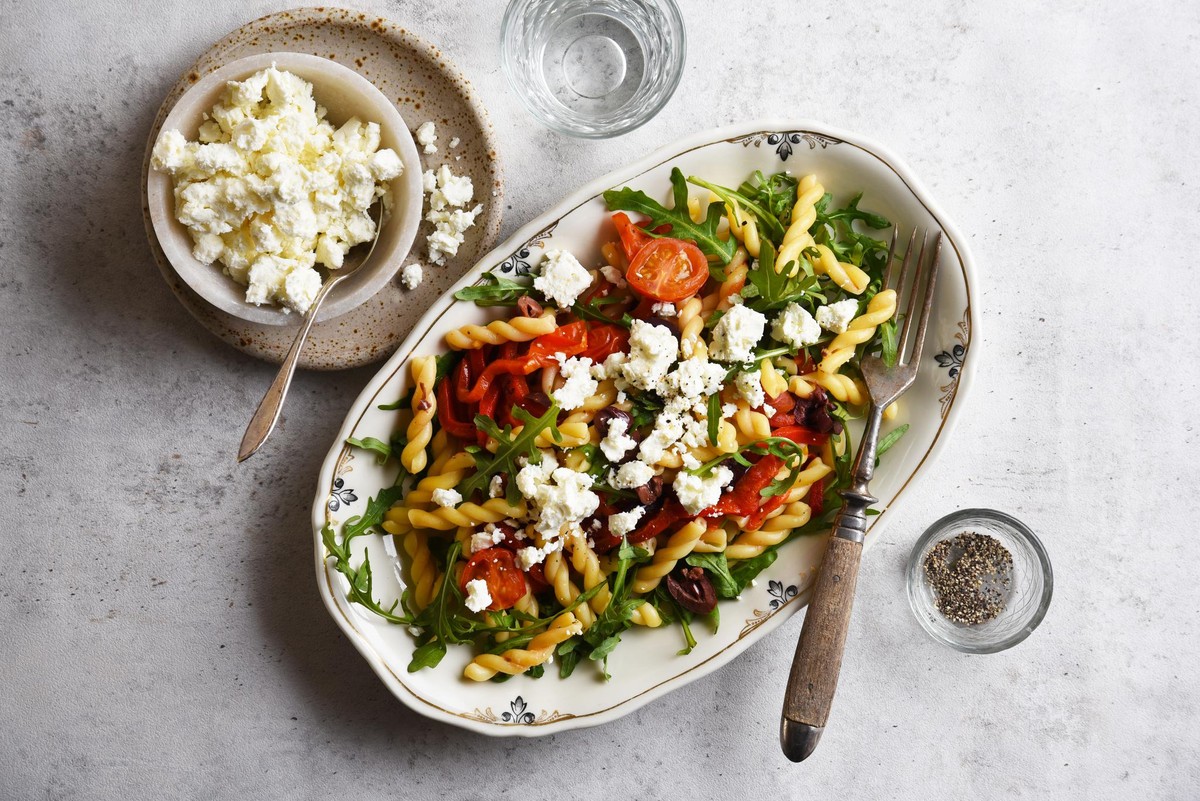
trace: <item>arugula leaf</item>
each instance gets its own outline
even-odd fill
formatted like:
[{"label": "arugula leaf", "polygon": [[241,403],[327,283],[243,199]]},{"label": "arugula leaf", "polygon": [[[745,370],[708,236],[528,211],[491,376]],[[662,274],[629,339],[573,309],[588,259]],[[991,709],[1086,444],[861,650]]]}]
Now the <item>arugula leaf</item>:
[{"label": "arugula leaf", "polygon": [[482,283],[461,289],[454,293],[454,297],[458,300],[474,302],[478,306],[484,307],[495,306],[515,306],[520,298],[533,293],[532,280],[516,280],[489,272],[484,274],[481,279]]},{"label": "arugula leaf", "polygon": [[727,599],[734,598],[740,593],[741,589],[732,575],[725,555],[722,551],[718,553],[693,553],[686,558],[686,563],[691,566],[703,568],[709,575],[718,597]]},{"label": "arugula leaf", "polygon": [[559,409],[557,403],[553,403],[541,417],[535,418],[526,410],[514,407],[513,416],[524,424],[520,434],[513,435],[511,426],[500,429],[493,419],[482,415],[476,415],[475,420],[476,427],[497,441],[498,445],[494,455],[481,448],[469,449],[476,463],[476,471],[461,482],[456,489],[467,499],[476,493],[485,494],[492,476],[498,474],[513,476],[520,470],[519,457],[524,456],[533,464],[540,463],[541,453],[534,441],[543,430],[549,429],[556,440],[562,439],[555,424]]},{"label": "arugula leaf", "polygon": [[882,323],[879,327],[881,342],[881,359],[887,367],[893,367],[897,364],[898,352],[898,331],[897,318],[893,318]]},{"label": "arugula leaf", "polygon": [[765,235],[763,238],[777,243],[782,241],[785,230],[783,225],[775,215],[755,201],[735,190],[715,184],[690,175],[687,180],[693,184],[707,189],[726,203],[731,205],[735,203],[743,209],[753,214],[759,221]]},{"label": "arugula leaf", "polygon": [[767,210],[781,223],[786,225],[785,221],[789,221],[797,196],[798,180],[785,172],[777,172],[768,177],[756,170],[751,179],[742,183],[737,189],[738,193],[752,200],[757,204]]},{"label": "arugula leaf", "polygon": [[665,408],[665,402],[656,393],[649,391],[630,392],[629,396],[632,406],[630,413],[632,417],[632,428],[638,428],[652,424],[657,416]]},{"label": "arugula leaf", "polygon": [[777,272],[775,268],[775,247],[768,241],[764,240],[761,245],[759,258],[756,266],[747,272],[747,283],[753,291],[752,296],[746,299],[746,305],[760,312],[779,310],[791,302],[806,301],[810,309],[815,308],[817,301],[824,303],[827,297],[820,291],[820,284],[809,261],[802,257],[798,266],[786,265],[782,271]]},{"label": "arugula leaf", "polygon": [[631,328],[633,319],[628,313],[624,313],[617,319],[604,313],[602,306],[623,303],[627,299],[617,296],[604,296],[576,302],[572,307],[572,311],[578,318],[605,323],[620,325],[626,328]]},{"label": "arugula leaf", "polygon": [[719,258],[724,265],[731,261],[736,251],[737,243],[733,236],[724,241],[717,235],[717,228],[724,214],[723,204],[716,202],[709,205],[705,221],[697,223],[692,220],[688,207],[688,195],[687,182],[679,168],[674,168],[671,173],[674,207],[669,210],[642,192],[627,187],[606,191],[603,196],[610,211],[630,211],[648,216],[651,228],[666,224],[672,225],[670,236],[677,238],[693,240],[704,253]]},{"label": "arugula leaf", "polygon": [[345,441],[351,446],[366,450],[371,451],[377,454],[376,459],[377,463],[381,465],[385,463],[392,455],[392,449],[390,444],[373,437],[366,437],[360,440],[349,436]]},{"label": "arugula leaf", "polygon": [[707,407],[707,431],[711,445],[718,445],[720,426],[722,420],[721,409],[721,400],[719,394],[714,394],[709,397]]},{"label": "arugula leaf", "polygon": [[891,431],[879,441],[876,452],[876,460],[880,457],[895,445],[905,434],[910,429],[910,424],[905,423]]},{"label": "arugula leaf", "polygon": [[855,230],[853,223],[859,220],[872,229],[880,230],[891,227],[891,223],[883,216],[858,209],[862,194],[857,195],[843,208],[830,210],[832,196],[827,192],[815,205],[816,219],[810,231],[817,243],[827,245],[839,261],[845,261],[864,268],[876,278],[880,280],[887,265],[887,244]]},{"label": "arugula leaf", "polygon": [[559,672],[560,678],[567,678],[572,674],[580,659],[580,655],[577,649],[579,642],[577,638],[573,638],[564,642],[559,645],[556,652],[558,656],[559,664]]},{"label": "arugula leaf", "polygon": [[739,594],[763,571],[772,565],[778,557],[777,546],[772,546],[765,550],[759,555],[749,559],[740,561],[729,571]]}]

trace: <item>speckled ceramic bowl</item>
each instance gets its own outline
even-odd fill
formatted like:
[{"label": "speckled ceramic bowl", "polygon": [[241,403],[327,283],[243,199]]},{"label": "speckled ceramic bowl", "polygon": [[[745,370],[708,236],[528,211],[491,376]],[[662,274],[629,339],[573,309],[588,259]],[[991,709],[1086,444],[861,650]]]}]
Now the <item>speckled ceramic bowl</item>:
[{"label": "speckled ceramic bowl", "polygon": [[[395,149],[407,169],[391,183],[393,206],[386,218],[370,260],[332,291],[319,313],[318,320],[327,320],[343,315],[371,297],[393,278],[412,246],[420,224],[422,207],[421,162],[409,129],[398,110],[378,88],[352,70],[326,58],[301,53],[271,52],[240,58],[203,77],[182,95],[163,123],[161,130],[178,129],[188,140],[195,140],[206,112],[212,108],[229,81],[242,80],[271,65],[294,74],[311,83],[316,101],[327,110],[327,119],[336,126],[353,117],[381,125],[381,147]],[[257,306],[245,301],[245,287],[224,274],[219,263],[205,265],[192,256],[192,240],[186,228],[176,219],[172,177],[152,169],[147,176],[147,195],[150,217],[158,241],[176,273],[198,294],[221,311],[255,323],[280,326],[299,324],[301,316],[274,305]]]}]

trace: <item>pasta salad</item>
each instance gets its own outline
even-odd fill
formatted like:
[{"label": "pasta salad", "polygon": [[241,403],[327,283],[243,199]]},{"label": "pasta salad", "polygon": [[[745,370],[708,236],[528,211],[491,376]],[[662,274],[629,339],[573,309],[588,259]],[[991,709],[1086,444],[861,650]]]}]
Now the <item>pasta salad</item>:
[{"label": "pasta salad", "polygon": [[[847,485],[854,450],[846,422],[862,413],[868,398],[858,366],[868,352],[894,363],[897,344],[895,292],[883,289],[890,249],[871,233],[891,228],[889,221],[858,207],[860,195],[839,207],[815,176],[755,173],[734,189],[673,171],[671,208],[630,187],[603,193],[614,227],[594,266],[563,250],[549,250],[529,276],[487,275],[454,297],[501,312],[487,325],[464,325],[445,334],[446,352],[411,358],[411,391],[395,403],[396,431],[349,442],[397,465],[396,483],[370,500],[365,514],[346,522],[340,535],[327,525],[322,536],[333,566],[349,580],[349,599],[410,630],[418,642],[408,670],[437,666],[452,644],[474,649],[464,675],[474,682],[543,673],[552,662],[564,678],[584,662],[608,676],[607,657],[631,627],[679,626],[681,654],[693,649],[700,626],[718,627],[721,600],[737,598],[791,538],[827,532]],[[401,597],[387,606],[374,595],[370,562],[352,560],[352,539],[380,529],[395,538],[407,585]],[[900,425],[880,439],[880,455],[908,428]]]}]

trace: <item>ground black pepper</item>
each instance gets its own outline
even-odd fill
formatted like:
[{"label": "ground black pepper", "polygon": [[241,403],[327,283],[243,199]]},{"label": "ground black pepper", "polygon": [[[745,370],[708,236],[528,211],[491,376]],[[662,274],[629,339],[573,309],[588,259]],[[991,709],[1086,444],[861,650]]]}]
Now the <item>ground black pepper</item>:
[{"label": "ground black pepper", "polygon": [[976,532],[965,532],[934,544],[926,556],[923,564],[927,579],[935,594],[935,605],[939,612],[950,621],[968,625],[975,625],[992,620],[1004,610],[1011,582],[1013,562],[1011,553],[994,537]]}]

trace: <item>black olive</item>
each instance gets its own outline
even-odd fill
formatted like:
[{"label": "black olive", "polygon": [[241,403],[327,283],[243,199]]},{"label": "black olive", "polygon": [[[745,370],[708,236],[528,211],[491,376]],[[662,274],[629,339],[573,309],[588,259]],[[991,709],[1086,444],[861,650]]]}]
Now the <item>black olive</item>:
[{"label": "black olive", "polygon": [[667,589],[671,596],[685,609],[695,614],[705,615],[711,613],[716,606],[717,599],[714,587],[703,569],[699,567],[684,567],[671,572],[667,578]]}]

